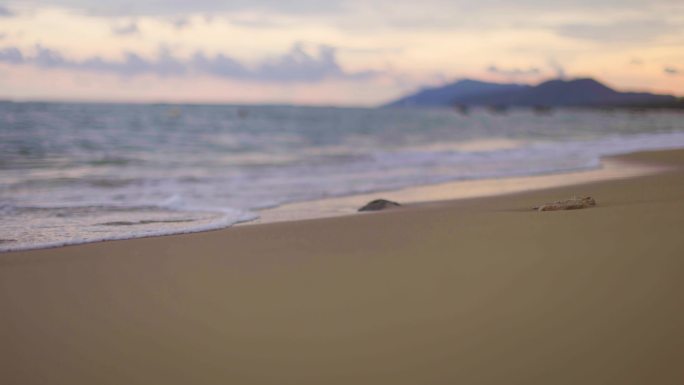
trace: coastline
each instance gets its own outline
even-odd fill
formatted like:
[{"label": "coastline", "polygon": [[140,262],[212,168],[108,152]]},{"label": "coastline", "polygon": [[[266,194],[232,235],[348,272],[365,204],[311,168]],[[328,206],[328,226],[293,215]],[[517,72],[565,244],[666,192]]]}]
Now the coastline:
[{"label": "coastline", "polygon": [[357,210],[366,203],[379,198],[388,199],[403,204],[413,205],[460,199],[481,198],[526,192],[551,188],[636,177],[665,171],[666,166],[635,159],[633,155],[641,152],[602,157],[599,161],[600,165],[594,169],[544,174],[455,181],[428,185],[415,186],[394,190],[359,194],[286,204],[273,208],[258,210],[259,218],[239,223],[232,226],[240,226],[313,219],[328,218],[358,214]]},{"label": "coastline", "polygon": [[[684,288],[684,238],[684,150],[636,153],[618,158],[660,169],[643,174],[485,197],[416,203],[385,212],[244,226],[198,233],[123,240],[0,254],[0,325],[2,382],[28,384],[133,384],[166,383],[307,384],[526,383],[676,384],[684,381],[680,366],[684,316],[680,295]],[[531,210],[532,206],[576,195],[592,195],[599,205],[591,209],[542,213]]]},{"label": "coastline", "polygon": [[251,214],[255,219],[247,219],[228,225],[218,223],[194,229],[183,230],[170,233],[166,230],[148,232],[148,234],[135,236],[116,236],[105,239],[87,240],[78,239],[41,244],[0,249],[0,255],[4,253],[57,248],[94,243],[117,241],[144,238],[174,236],[224,230],[235,227],[273,223],[328,218],[360,214],[357,209],[370,201],[380,198],[392,200],[404,205],[412,205],[454,200],[477,198],[518,193],[571,185],[579,185],[590,182],[612,180],[634,177],[662,172],[665,168],[661,165],[631,159],[630,153],[600,157],[596,168],[529,175],[451,181],[441,183],[412,186],[398,189],[348,195],[283,204],[275,207],[255,211],[258,216]]}]

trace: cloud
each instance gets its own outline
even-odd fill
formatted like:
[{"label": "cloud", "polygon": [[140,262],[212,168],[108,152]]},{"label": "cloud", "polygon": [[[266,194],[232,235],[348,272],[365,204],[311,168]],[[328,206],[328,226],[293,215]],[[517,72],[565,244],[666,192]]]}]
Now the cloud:
[{"label": "cloud", "polygon": [[680,74],[681,74],[682,71],[677,68],[669,66],[663,69],[664,73],[665,73],[672,76],[676,76]]},{"label": "cloud", "polygon": [[[198,18],[207,15],[225,20],[242,27],[287,29],[291,25],[316,24],[355,33],[376,33],[380,31],[469,31],[479,34],[497,30],[523,29],[542,30],[575,38],[586,38],[587,33],[596,38],[603,35],[593,30],[606,26],[599,22],[592,24],[587,20],[596,20],[597,13],[610,12],[603,23],[612,23],[629,15],[644,18],[649,15],[651,23],[648,28],[656,28],[656,23],[667,24],[667,20],[676,20],[676,14],[681,13],[680,0],[651,0],[646,8],[642,0],[576,0],[555,2],[546,0],[519,0],[514,2],[502,0],[425,0],[418,2],[407,0],[286,0],[191,0],[111,0],[103,1],[81,0],[21,0],[31,4],[32,8],[39,11],[43,8],[60,8],[74,14],[102,17],[151,17],[170,23],[180,29],[187,28],[187,21],[197,22]],[[558,20],[564,20],[562,25],[558,26]],[[635,29],[643,27],[636,24]],[[606,28],[616,27],[609,24]]]},{"label": "cloud", "polygon": [[494,65],[492,65],[487,68],[488,72],[502,75],[507,76],[516,77],[520,77],[537,75],[541,72],[539,68],[535,67],[525,68],[527,69],[516,68],[512,68],[504,69]]},{"label": "cloud", "polygon": [[0,5],[0,17],[11,17],[15,16],[15,13],[13,11],[6,7],[2,5]]},{"label": "cloud", "polygon": [[638,19],[634,20],[626,20],[603,24],[565,24],[554,29],[558,35],[577,39],[598,41],[605,42],[622,42],[649,41],[679,29],[677,26],[668,23],[661,19]]},{"label": "cloud", "polygon": [[632,58],[629,63],[631,65],[635,66],[639,66],[643,65],[643,60],[639,58]]},{"label": "cloud", "polygon": [[140,33],[139,27],[136,22],[133,21],[129,23],[124,25],[118,25],[112,26],[112,33],[116,35],[121,36],[136,35]]},{"label": "cloud", "polygon": [[176,57],[167,48],[161,48],[155,58],[145,58],[133,52],[125,52],[121,61],[110,60],[95,56],[80,60],[66,58],[61,52],[37,45],[31,54],[26,54],[15,47],[0,49],[0,62],[16,65],[31,65],[47,69],[58,69],[110,73],[126,76],[132,76],[144,74],[153,74],[161,76],[181,76],[199,74],[242,80],[285,83],[291,82],[304,83],[318,82],[325,79],[345,79],[350,80],[371,78],[380,75],[375,71],[350,72],[343,70],[337,61],[335,48],[321,44],[311,52],[301,44],[294,44],[286,54],[265,60],[255,66],[248,66],[235,59],[223,54],[208,56],[201,52],[195,53],[192,57],[185,59]]},{"label": "cloud", "polygon": [[0,62],[3,62],[11,64],[20,64],[24,63],[24,58],[22,52],[16,48],[12,47],[0,50]]},{"label": "cloud", "polygon": [[549,59],[548,64],[552,71],[554,71],[556,78],[561,79],[565,79],[567,75],[567,72],[564,66],[556,60],[554,59]]},{"label": "cloud", "polygon": [[376,73],[373,71],[368,71],[353,73],[347,73],[338,65],[336,57],[336,51],[334,47],[323,45],[318,46],[317,52],[313,55],[305,51],[302,44],[295,44],[285,55],[263,62],[255,72],[257,78],[274,81],[317,81],[328,77],[337,78],[342,78],[359,79],[373,77]]},{"label": "cloud", "polygon": [[187,28],[191,26],[190,18],[181,16],[182,17],[177,17],[171,20],[170,22],[173,27],[178,30],[182,30]]},{"label": "cloud", "polygon": [[283,20],[282,18],[272,17],[262,14],[257,15],[243,14],[239,14],[225,18],[228,22],[236,26],[259,29],[289,28],[297,24],[297,22],[293,20]]},{"label": "cloud", "polygon": [[[22,0],[38,8],[42,5],[69,8],[101,15],[156,15],[163,16],[193,13],[249,11],[272,12],[282,14],[339,14],[342,10],[352,13],[360,8],[376,8],[386,17],[391,17],[393,12],[387,12],[398,7],[415,6],[415,2],[411,0],[377,0],[370,2],[363,0],[285,0],[194,0],[190,1],[176,0],[113,0],[103,1],[81,0]],[[592,12],[599,10],[643,10],[644,0],[579,0],[551,2],[547,0],[520,0],[513,2],[502,0],[481,0],[476,2],[471,0],[424,0],[415,8],[431,10],[432,15],[438,15],[434,11],[466,13],[472,15],[477,13],[490,15],[494,12],[506,11],[510,12],[517,11],[528,16],[530,10],[545,11],[582,10]],[[651,0],[648,5],[650,9],[676,9],[682,0]]]},{"label": "cloud", "polygon": [[549,69],[556,78],[562,79],[566,77],[566,71],[563,65],[561,65],[556,59],[549,59],[547,64],[549,65],[543,70],[538,67],[531,66],[527,68],[520,68],[516,67],[510,68],[502,68],[495,65],[491,65],[486,68],[487,72],[494,74],[501,75],[513,78],[516,77],[533,77],[542,74],[542,72],[547,73]]},{"label": "cloud", "polygon": [[201,13],[230,12],[247,10],[262,11],[289,14],[304,14],[333,13],[341,8],[346,0],[321,1],[317,0],[234,0],[230,1],[220,0],[196,0],[188,1],[176,0],[172,1],[164,0],[149,0],[145,1],[133,0],[112,0],[95,2],[91,0],[30,0],[37,8],[41,5],[68,8],[92,14],[104,16],[166,16],[183,15],[191,13]]},{"label": "cloud", "polygon": [[207,57],[204,53],[198,52],[192,58],[191,62],[197,70],[199,72],[219,77],[230,78],[248,78],[252,76],[249,70],[242,64],[236,60],[223,54],[218,54],[213,57]]},{"label": "cloud", "polygon": [[384,54],[400,54],[406,52],[406,47],[404,46],[370,47],[364,47],[342,46],[336,46],[337,50],[344,52],[356,54],[367,54],[371,55]]}]

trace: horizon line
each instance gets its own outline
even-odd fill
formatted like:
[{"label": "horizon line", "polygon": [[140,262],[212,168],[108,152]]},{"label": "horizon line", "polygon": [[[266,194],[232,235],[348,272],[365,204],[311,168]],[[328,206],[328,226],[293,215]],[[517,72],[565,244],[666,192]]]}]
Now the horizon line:
[{"label": "horizon line", "polygon": [[117,104],[124,105],[128,104],[139,105],[208,105],[246,107],[254,106],[287,107],[347,108],[380,108],[394,101],[411,95],[417,92],[433,89],[437,89],[463,81],[473,81],[492,84],[505,84],[526,85],[534,87],[552,81],[561,81],[568,82],[582,80],[592,80],[619,92],[650,93],[657,95],[668,95],[680,99],[684,99],[684,94],[668,93],[643,89],[621,89],[591,76],[579,76],[575,77],[565,76],[547,78],[539,81],[521,82],[489,81],[471,77],[459,77],[439,85],[425,86],[419,87],[386,101],[371,105],[361,104],[301,103],[270,101],[258,102],[230,101],[172,100],[174,101],[129,99],[112,99],[102,98],[96,99],[62,98],[17,98],[5,96],[0,96],[0,103],[9,103],[84,104]]}]

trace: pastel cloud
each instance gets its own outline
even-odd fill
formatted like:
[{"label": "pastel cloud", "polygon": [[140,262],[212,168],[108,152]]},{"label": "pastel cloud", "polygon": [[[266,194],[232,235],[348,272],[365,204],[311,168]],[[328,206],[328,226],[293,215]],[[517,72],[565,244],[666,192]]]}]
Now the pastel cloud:
[{"label": "pastel cloud", "polygon": [[579,23],[565,24],[556,28],[556,32],[562,36],[580,39],[599,41],[632,43],[636,41],[648,41],[678,30],[682,27],[659,19],[648,18],[646,19],[641,19],[621,20],[612,22],[591,24],[587,23]]},{"label": "pastel cloud", "polygon": [[123,25],[118,25],[112,26],[112,30],[113,34],[120,36],[136,35],[140,33],[140,30],[136,22],[133,21]]},{"label": "pastel cloud", "polygon": [[488,72],[501,75],[513,77],[538,75],[542,72],[538,67],[520,68],[501,68],[495,65],[492,65],[487,68]]}]

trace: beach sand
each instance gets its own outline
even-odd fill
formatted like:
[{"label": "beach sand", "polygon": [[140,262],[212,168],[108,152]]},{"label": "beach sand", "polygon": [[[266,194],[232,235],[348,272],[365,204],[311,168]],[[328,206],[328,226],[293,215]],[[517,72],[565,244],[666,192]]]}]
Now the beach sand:
[{"label": "beach sand", "polygon": [[[395,384],[684,384],[684,150],[632,154],[621,159],[669,167],[661,173],[498,196],[416,204],[378,213],[247,226],[194,234],[105,242],[59,248],[0,254],[0,384],[281,384]],[[592,209],[557,212],[535,212],[531,206],[577,195],[592,195],[599,204]]]}]

